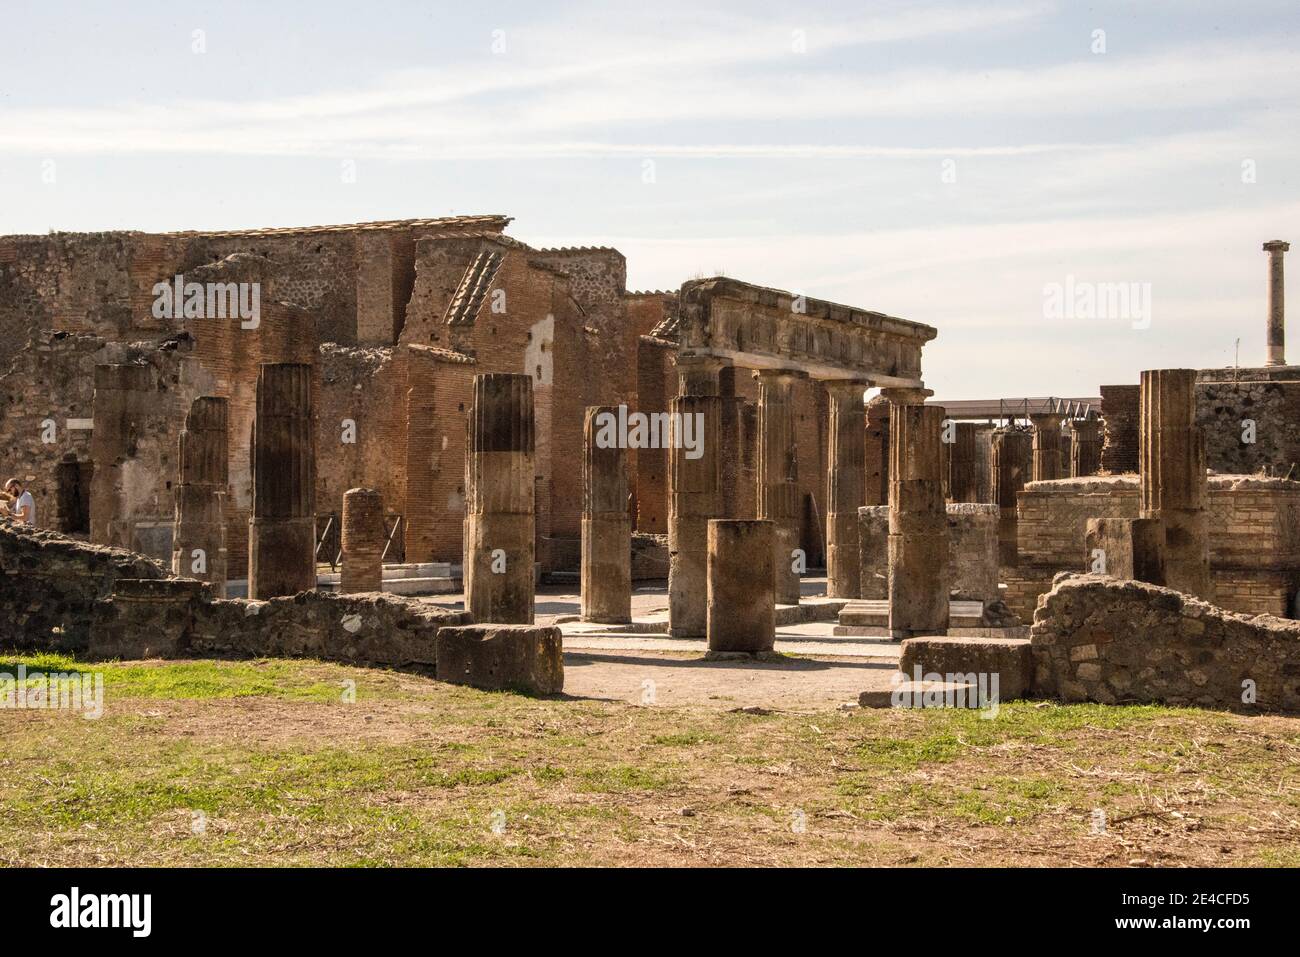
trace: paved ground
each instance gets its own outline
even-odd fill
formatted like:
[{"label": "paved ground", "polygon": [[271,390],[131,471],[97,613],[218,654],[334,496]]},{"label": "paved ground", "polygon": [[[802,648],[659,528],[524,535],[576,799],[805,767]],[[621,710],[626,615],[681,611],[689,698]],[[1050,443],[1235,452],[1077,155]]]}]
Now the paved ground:
[{"label": "paved ground", "polygon": [[[811,710],[855,701],[862,690],[887,688],[899,655],[899,645],[884,638],[834,636],[834,619],[778,627],[775,651],[789,657],[785,660],[704,662],[705,640],[668,637],[666,588],[661,584],[634,589],[632,600],[633,620],[642,631],[630,632],[579,622],[580,594],[566,586],[539,586],[535,616],[538,624],[558,623],[565,638],[565,694],[608,700],[716,708],[760,707],[776,710]],[[825,595],[825,578],[805,578],[802,593],[810,601]],[[463,595],[439,595],[426,600],[450,608],[463,608]]]}]

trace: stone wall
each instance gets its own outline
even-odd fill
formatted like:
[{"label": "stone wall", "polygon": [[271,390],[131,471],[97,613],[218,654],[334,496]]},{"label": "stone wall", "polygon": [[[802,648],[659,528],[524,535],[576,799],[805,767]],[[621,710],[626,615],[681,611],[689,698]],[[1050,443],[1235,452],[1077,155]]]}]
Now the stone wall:
[{"label": "stone wall", "polygon": [[170,574],[161,563],[124,549],[92,545],[52,532],[31,529],[0,518],[0,632],[7,647],[81,653],[89,647],[96,602],[110,595],[120,579],[165,579]]},{"label": "stone wall", "polygon": [[[1294,600],[1300,585],[1300,482],[1251,476],[1210,476],[1208,510],[1210,566],[1218,605],[1245,614],[1295,615]],[[1006,576],[1008,606],[1027,618],[1058,572],[1085,572],[1089,566],[1085,545],[1087,523],[1090,518],[1138,518],[1140,505],[1138,478],[1133,474],[1029,483],[1019,494],[1019,565]]]},{"label": "stone wall", "polygon": [[[948,570],[950,595],[953,599],[992,602],[999,598],[998,577],[998,509],[996,505],[969,503],[951,503],[946,505],[948,536]],[[887,542],[888,534],[889,506],[866,506],[859,509],[859,541],[861,598],[880,600],[886,598],[889,567]]]},{"label": "stone wall", "polygon": [[1147,702],[1245,710],[1300,710],[1300,623],[1266,616],[1248,617],[1228,612],[1205,602],[1159,586],[1086,575],[1061,577],[1037,607],[1031,632],[1031,645],[1035,663],[1034,692],[1070,701]]},{"label": "stone wall", "polygon": [[1261,473],[1286,477],[1294,467],[1293,477],[1300,477],[1300,369],[1283,368],[1204,370],[1198,373],[1196,390],[1198,422],[1205,438],[1207,467],[1218,472],[1237,474]]}]

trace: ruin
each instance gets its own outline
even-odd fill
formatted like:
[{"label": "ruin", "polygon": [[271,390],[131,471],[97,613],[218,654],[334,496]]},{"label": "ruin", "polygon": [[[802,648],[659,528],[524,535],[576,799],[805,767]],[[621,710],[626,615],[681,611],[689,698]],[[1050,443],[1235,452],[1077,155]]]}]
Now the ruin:
[{"label": "ruin", "polygon": [[[1138,383],[1100,384],[1094,396],[937,400],[922,377],[922,351],[938,330],[909,320],[724,277],[691,279],[672,291],[628,291],[624,256],[609,247],[534,248],[507,235],[508,216],[463,216],[272,230],[0,236],[0,395],[14,472],[31,483],[52,533],[5,532],[6,617],[36,647],[114,654],[285,653],[439,667],[447,680],[552,693],[562,688],[562,637],[534,624],[538,582],[578,582],[582,623],[634,629],[633,582],[666,582],[667,636],[702,640],[712,653],[771,653],[779,622],[811,621],[819,602],[879,603],[887,637],[907,641],[907,661],[1004,665],[1018,690],[1073,698],[1226,702],[1228,685],[1200,679],[1185,658],[1198,629],[1165,615],[1176,599],[1214,635],[1213,655],[1235,663],[1234,641],[1269,658],[1269,700],[1290,708],[1288,629],[1259,617],[1295,618],[1300,574],[1300,367],[1285,365],[1283,240],[1269,240],[1265,360],[1257,367],[1144,370]],[[390,592],[384,569],[400,564],[464,590],[464,611],[431,616]],[[1094,654],[1079,603],[1152,623],[1165,645],[1145,652],[1128,630]],[[40,565],[29,584],[12,571],[21,560]],[[1155,679],[1138,667],[1144,653],[1159,664]],[[339,555],[338,596],[324,592]],[[374,630],[385,623],[402,633],[389,642]],[[825,568],[824,596],[807,581]]]}]

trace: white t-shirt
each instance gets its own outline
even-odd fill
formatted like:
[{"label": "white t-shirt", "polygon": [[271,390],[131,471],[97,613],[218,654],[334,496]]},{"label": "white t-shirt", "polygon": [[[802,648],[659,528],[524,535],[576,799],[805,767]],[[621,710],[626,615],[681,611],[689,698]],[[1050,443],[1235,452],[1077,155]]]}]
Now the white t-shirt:
[{"label": "white t-shirt", "polygon": [[34,499],[30,492],[25,490],[21,494],[14,502],[12,506],[12,511],[15,516],[21,516],[24,506],[29,510],[30,524],[35,525],[36,517],[36,512]]}]

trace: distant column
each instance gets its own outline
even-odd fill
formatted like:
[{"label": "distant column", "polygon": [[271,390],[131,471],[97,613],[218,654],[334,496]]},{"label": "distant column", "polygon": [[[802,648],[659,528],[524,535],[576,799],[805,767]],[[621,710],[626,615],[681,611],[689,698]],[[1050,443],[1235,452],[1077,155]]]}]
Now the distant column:
[{"label": "distant column", "polygon": [[755,654],[773,651],[775,638],[774,547],[772,543],[773,523],[763,520],[713,520],[708,522],[708,586],[707,645],[710,652],[739,652]]},{"label": "distant column", "polygon": [[975,423],[967,422],[957,422],[952,424],[951,433],[953,441],[948,444],[948,496],[954,503],[970,503],[978,501],[978,463],[976,443],[977,437],[977,428]]},{"label": "distant column", "polygon": [[1200,427],[1195,424],[1195,370],[1185,369],[1146,370],[1141,373],[1140,471],[1141,517],[1159,519],[1165,528],[1167,586],[1212,601],[1213,597],[1209,568],[1206,506],[1207,484],[1204,442]]},{"label": "distant column", "polygon": [[829,438],[826,507],[827,557],[827,593],[829,597],[860,598],[860,559],[858,545],[858,509],[864,505],[866,472],[865,461],[866,423],[864,393],[870,383],[860,380],[832,380],[825,383],[829,399]]},{"label": "distant column", "polygon": [[945,411],[942,407],[895,403],[891,411],[890,458],[889,592],[889,630],[892,638],[946,634],[949,625],[948,528],[943,494],[941,436]]},{"label": "distant column", "polygon": [[475,375],[473,404],[470,410],[467,446],[465,548],[463,563],[466,608],[476,623],[532,624],[534,620],[535,574],[535,434],[532,377],[528,375],[491,373]]},{"label": "distant column", "polygon": [[1283,257],[1285,252],[1289,250],[1289,243],[1278,239],[1264,243],[1263,248],[1269,255],[1268,313],[1267,336],[1267,357],[1266,364],[1270,366],[1286,365],[1285,352],[1285,325],[1284,306],[1285,294]]},{"label": "distant column", "polygon": [[249,598],[260,600],[312,590],[316,587],[314,511],[316,484],[315,451],[315,426],[312,402],[311,365],[301,363],[262,363],[256,386],[256,407],[251,454],[252,474],[252,503],[249,526]]},{"label": "distant column", "polygon": [[1029,417],[1033,426],[1032,451],[1032,481],[1046,481],[1062,478],[1061,439],[1061,430],[1062,416],[1057,413],[1031,413]]},{"label": "distant column", "polygon": [[226,528],[224,510],[229,483],[228,454],[228,399],[203,395],[193,400],[179,439],[179,481],[175,491],[175,512],[173,536],[172,571],[179,576],[199,579],[211,584],[215,597],[225,597],[227,575]]},{"label": "distant column", "polygon": [[123,463],[134,459],[149,411],[156,402],[155,373],[150,365],[106,364],[94,367],[93,429],[91,433],[91,459],[95,464],[90,493],[90,542],[129,548],[135,547],[133,506],[128,495],[129,482],[125,481]]},{"label": "distant column", "polygon": [[617,429],[618,409],[611,406],[587,407],[584,422],[583,504],[581,531],[581,616],[584,621],[607,623],[624,623],[631,621],[631,522],[628,512],[627,452],[620,443]]},{"label": "distant column", "polygon": [[1101,459],[1101,451],[1100,420],[1095,418],[1074,419],[1072,454],[1070,473],[1072,477],[1085,477],[1097,474],[1100,469]]},{"label": "distant column", "polygon": [[800,546],[797,450],[794,432],[794,410],[793,385],[803,374],[789,370],[760,370],[755,373],[759,386],[759,443],[758,447],[757,518],[773,521],[776,601],[781,604],[798,604],[800,597],[800,576],[794,567],[794,552]]},{"label": "distant column", "polygon": [[345,492],[343,500],[341,542],[342,560],[340,582],[340,593],[373,592],[382,591],[382,557],[386,541],[382,497],[378,491],[370,488],[355,488]]},{"label": "distant column", "polygon": [[994,501],[999,507],[999,564],[1004,567],[1014,567],[1018,564],[1017,549],[1017,493],[1022,490],[1030,477],[1033,439],[1029,432],[1014,428],[1000,428],[993,432],[991,442],[992,455],[991,480]]}]

